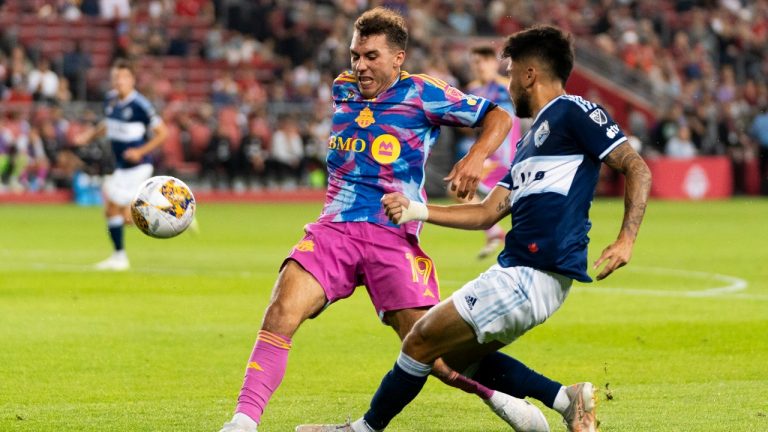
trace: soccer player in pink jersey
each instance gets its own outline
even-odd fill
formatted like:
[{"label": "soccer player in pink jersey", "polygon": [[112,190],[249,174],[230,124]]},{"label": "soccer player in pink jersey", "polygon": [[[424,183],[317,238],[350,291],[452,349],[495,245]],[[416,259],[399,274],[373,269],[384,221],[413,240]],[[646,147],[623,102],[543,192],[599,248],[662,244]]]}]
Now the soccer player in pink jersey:
[{"label": "soccer player in pink jersey", "polygon": [[[384,8],[376,8],[361,15],[356,22],[350,49],[352,69],[339,75],[333,83],[334,112],[327,156],[328,188],[325,205],[317,221],[306,226],[305,235],[295,246],[283,263],[252,352],[248,361],[235,415],[223,428],[222,432],[255,431],[270,397],[280,384],[284,375],[293,335],[304,321],[319,314],[330,304],[350,296],[357,285],[365,285],[380,319],[395,330],[401,340],[426,310],[438,303],[440,295],[433,263],[420,247],[418,237],[423,223],[417,221],[398,225],[389,220],[379,200],[386,194],[398,192],[416,202],[425,203],[424,166],[442,126],[481,127],[482,131],[473,147],[453,168],[445,179],[458,196],[472,198],[477,187],[485,158],[492,154],[507,135],[511,126],[511,118],[507,112],[486,99],[466,94],[438,79],[425,75],[413,75],[402,70],[408,36],[403,16]],[[478,395],[500,416],[509,422],[508,410],[516,409],[541,415],[538,408],[506,394],[494,391],[451,370],[439,361],[434,374],[447,383]],[[504,354],[496,354],[496,362],[515,362],[529,386],[539,388],[544,378]]]},{"label": "soccer player in pink jersey", "polygon": [[[474,79],[466,86],[467,93],[490,100],[514,115],[514,107],[507,89],[508,79],[499,74],[500,63],[496,51],[490,46],[485,45],[475,47],[470,50],[470,65]],[[493,188],[508,172],[515,153],[515,144],[521,137],[521,128],[519,119],[513,117],[513,125],[510,131],[496,151],[489,156],[485,161],[478,188],[478,195],[468,202],[481,203],[481,196],[487,196]],[[506,231],[497,224],[485,231],[485,244],[478,254],[478,259],[482,259],[496,252],[503,244]],[[459,142],[460,153],[464,153],[474,142],[476,138],[474,131],[470,131]]]}]

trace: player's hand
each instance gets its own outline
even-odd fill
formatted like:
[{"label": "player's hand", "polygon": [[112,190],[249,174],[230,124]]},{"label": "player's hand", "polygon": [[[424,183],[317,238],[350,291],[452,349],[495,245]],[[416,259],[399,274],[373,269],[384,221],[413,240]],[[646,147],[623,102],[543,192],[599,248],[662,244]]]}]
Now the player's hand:
[{"label": "player's hand", "polygon": [[385,210],[387,216],[394,224],[402,224],[410,221],[417,220],[423,221],[427,219],[428,215],[428,211],[426,205],[422,203],[409,200],[402,194],[398,192],[394,193],[386,194],[381,198],[381,202]]},{"label": "player's hand", "polygon": [[138,162],[142,159],[143,155],[141,151],[139,149],[135,148],[129,148],[123,152],[123,158],[130,162],[134,163]]},{"label": "player's hand", "polygon": [[605,266],[601,272],[597,275],[597,280],[601,280],[609,276],[612,272],[628,263],[631,257],[633,242],[627,240],[619,239],[604,249],[600,257],[595,262],[593,268],[596,269],[605,263]]},{"label": "player's hand", "polygon": [[444,181],[450,182],[449,187],[451,191],[455,192],[459,198],[465,198],[469,200],[473,198],[482,174],[484,159],[477,157],[473,157],[470,153],[454,165],[450,173],[444,179]]},{"label": "player's hand", "polygon": [[409,208],[410,200],[397,191],[396,193],[392,193],[386,194],[381,198],[381,202],[385,210],[387,216],[394,224],[399,224],[403,213],[404,208]]}]

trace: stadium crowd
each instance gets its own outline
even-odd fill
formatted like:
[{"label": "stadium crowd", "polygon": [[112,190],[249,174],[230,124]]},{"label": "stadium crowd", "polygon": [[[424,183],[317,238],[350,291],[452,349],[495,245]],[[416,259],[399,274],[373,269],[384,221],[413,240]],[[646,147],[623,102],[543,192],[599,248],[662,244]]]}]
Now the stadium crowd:
[{"label": "stadium crowd", "polygon": [[[688,0],[649,2],[624,0],[515,1],[509,0],[401,0],[379,1],[355,0],[288,1],[274,0],[0,0],[0,190],[33,190],[68,186],[78,170],[98,175],[110,172],[108,146],[96,144],[83,149],[72,148],[71,138],[86,125],[99,121],[102,95],[109,85],[109,63],[116,57],[129,57],[137,66],[139,90],[155,104],[170,127],[170,137],[158,156],[160,171],[182,176],[204,187],[245,189],[267,187],[323,186],[323,168],[329,125],[331,81],[349,64],[347,28],[360,11],[379,4],[401,10],[410,20],[411,38],[406,69],[431,74],[461,88],[470,81],[467,48],[537,23],[554,23],[571,32],[594,51],[649,81],[652,94],[641,95],[652,102],[657,117],[652,121],[632,114],[623,126],[646,157],[690,158],[699,155],[728,155],[733,162],[736,193],[745,193],[744,172],[749,164],[760,164],[763,193],[768,193],[768,1]],[[51,37],[64,24],[86,28],[80,32],[66,29]],[[109,38],[99,41],[91,37],[98,30]]]}]

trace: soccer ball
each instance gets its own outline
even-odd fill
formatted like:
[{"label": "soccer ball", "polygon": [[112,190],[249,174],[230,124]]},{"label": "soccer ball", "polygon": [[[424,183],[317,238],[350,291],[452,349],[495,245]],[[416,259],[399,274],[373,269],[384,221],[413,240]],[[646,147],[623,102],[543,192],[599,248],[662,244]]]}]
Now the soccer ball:
[{"label": "soccer ball", "polygon": [[148,179],[140,187],[137,194],[131,204],[131,213],[134,224],[146,235],[157,238],[170,238],[179,235],[193,222],[196,206],[195,199],[189,187],[179,179],[169,176],[156,176]]}]

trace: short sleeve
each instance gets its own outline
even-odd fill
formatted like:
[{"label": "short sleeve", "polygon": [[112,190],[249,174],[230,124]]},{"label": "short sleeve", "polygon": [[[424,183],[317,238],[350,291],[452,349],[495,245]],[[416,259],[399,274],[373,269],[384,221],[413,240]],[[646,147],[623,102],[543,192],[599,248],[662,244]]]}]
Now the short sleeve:
[{"label": "short sleeve", "polygon": [[582,99],[571,104],[569,115],[573,120],[571,123],[573,133],[577,137],[579,146],[588,154],[600,160],[604,159],[610,152],[620,144],[626,141],[627,139],[616,122],[607,114],[603,108],[598,105],[593,104]]},{"label": "short sleeve", "polygon": [[423,84],[423,89],[421,97],[424,111],[429,122],[434,125],[458,127],[475,127],[493,106],[486,98],[464,93],[458,89],[438,79],[423,75],[418,75]]}]

